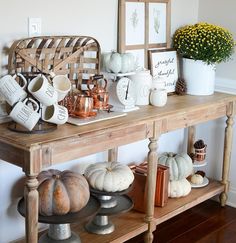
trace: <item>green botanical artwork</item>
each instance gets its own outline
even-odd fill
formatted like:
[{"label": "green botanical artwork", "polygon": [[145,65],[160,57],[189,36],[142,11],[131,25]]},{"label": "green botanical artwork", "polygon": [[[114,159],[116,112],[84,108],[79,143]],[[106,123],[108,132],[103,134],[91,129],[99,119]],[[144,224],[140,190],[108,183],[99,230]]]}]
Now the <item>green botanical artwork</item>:
[{"label": "green botanical artwork", "polygon": [[153,10],[154,25],[154,29],[157,34],[159,33],[160,25],[160,11],[156,9]]},{"label": "green botanical artwork", "polygon": [[131,21],[131,23],[134,29],[136,29],[137,26],[139,21],[138,16],[137,9],[135,9],[132,14],[130,19]]}]

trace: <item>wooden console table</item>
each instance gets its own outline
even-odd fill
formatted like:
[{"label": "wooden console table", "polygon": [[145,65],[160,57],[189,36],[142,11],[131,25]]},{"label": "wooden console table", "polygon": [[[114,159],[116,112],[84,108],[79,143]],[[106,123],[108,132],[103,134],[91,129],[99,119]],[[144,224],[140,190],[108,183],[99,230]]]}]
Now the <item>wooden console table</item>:
[{"label": "wooden console table", "polygon": [[[108,235],[99,235],[87,234],[82,226],[75,225],[73,230],[78,231],[83,242],[123,242],[141,233],[146,231],[146,242],[152,242],[152,232],[155,228],[155,226],[193,206],[218,194],[221,195],[221,203],[224,207],[227,199],[227,193],[229,185],[228,178],[232,141],[233,119],[235,112],[236,96],[220,93],[216,93],[211,96],[169,96],[167,106],[161,108],[150,106],[146,106],[137,111],[130,112],[127,116],[80,127],[67,124],[58,127],[56,131],[47,134],[27,135],[9,131],[6,124],[0,125],[0,158],[23,169],[27,178],[25,194],[27,215],[25,220],[26,230],[26,243],[36,243],[38,240],[38,230],[37,226],[38,216],[38,195],[37,188],[38,182],[36,177],[41,170],[45,169],[49,166],[71,160],[94,153],[110,150],[111,160],[115,159],[116,152],[114,148],[137,141],[145,139],[150,139],[148,158],[149,165],[148,172],[148,184],[147,209],[146,215],[132,211],[126,214],[114,218],[113,221],[119,229]],[[177,129],[190,127],[189,132],[189,149],[193,141],[194,133],[194,126],[199,123],[219,118],[224,116],[228,116],[225,134],[225,143],[224,148],[222,182],[213,181],[205,188],[192,190],[191,194],[187,197],[176,200],[170,199],[167,206],[163,208],[153,208],[155,187],[157,156],[157,141],[161,134]]]}]

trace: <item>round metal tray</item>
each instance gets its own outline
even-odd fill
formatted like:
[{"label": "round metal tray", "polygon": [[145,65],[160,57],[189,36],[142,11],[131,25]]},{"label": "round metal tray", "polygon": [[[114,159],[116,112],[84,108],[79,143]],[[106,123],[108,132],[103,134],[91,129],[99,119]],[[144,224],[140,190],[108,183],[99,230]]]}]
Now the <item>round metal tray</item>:
[{"label": "round metal tray", "polygon": [[90,192],[93,194],[101,195],[110,196],[114,196],[126,194],[132,189],[133,185],[132,183],[128,188],[122,191],[112,192],[101,191],[93,188],[91,186],[90,188]]},{"label": "round metal tray", "polygon": [[98,213],[97,215],[104,216],[109,216],[117,214],[124,213],[129,211],[133,208],[134,204],[132,200],[129,196],[125,195],[117,195],[116,197],[115,195],[116,202],[117,200],[117,205],[115,207],[109,208],[101,208]]},{"label": "round metal tray", "polygon": [[13,121],[8,124],[8,129],[15,132],[30,134],[41,134],[51,132],[57,129],[57,125],[55,124],[45,122],[40,120],[35,126],[32,131],[27,130],[27,129]]},{"label": "round metal tray", "polygon": [[[74,213],[69,213],[65,215],[64,215],[43,216],[39,214],[39,219],[37,220],[41,223],[54,224],[61,224],[72,223],[78,221],[85,220],[97,214],[100,208],[100,203],[98,199],[93,196],[90,196],[89,203],[88,201],[87,205],[78,212]],[[25,217],[25,202],[23,198],[19,200],[18,207],[17,206],[18,211],[21,215]]]}]

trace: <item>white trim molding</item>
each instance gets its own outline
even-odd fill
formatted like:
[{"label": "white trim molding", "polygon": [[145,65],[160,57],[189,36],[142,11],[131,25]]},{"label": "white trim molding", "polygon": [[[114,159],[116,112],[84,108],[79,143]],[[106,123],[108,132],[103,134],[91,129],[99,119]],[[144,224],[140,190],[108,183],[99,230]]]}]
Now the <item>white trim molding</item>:
[{"label": "white trim molding", "polygon": [[227,79],[220,77],[216,77],[215,84],[215,91],[223,92],[225,93],[236,94],[236,80],[232,79]]},{"label": "white trim molding", "polygon": [[228,196],[227,205],[231,206],[236,208],[236,188],[231,187],[228,193]]}]

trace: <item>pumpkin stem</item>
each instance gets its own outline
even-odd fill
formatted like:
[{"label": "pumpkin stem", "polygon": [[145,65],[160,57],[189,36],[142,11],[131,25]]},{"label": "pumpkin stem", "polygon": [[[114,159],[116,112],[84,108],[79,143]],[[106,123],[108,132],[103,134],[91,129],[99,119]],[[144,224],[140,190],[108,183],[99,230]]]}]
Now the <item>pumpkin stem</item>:
[{"label": "pumpkin stem", "polygon": [[111,172],[113,170],[109,167],[108,167],[105,169],[109,172]]},{"label": "pumpkin stem", "polygon": [[167,155],[170,157],[175,157],[177,155],[175,153],[171,152]]},{"label": "pumpkin stem", "polygon": [[53,175],[53,179],[60,179],[60,175],[58,173],[57,175]]}]

